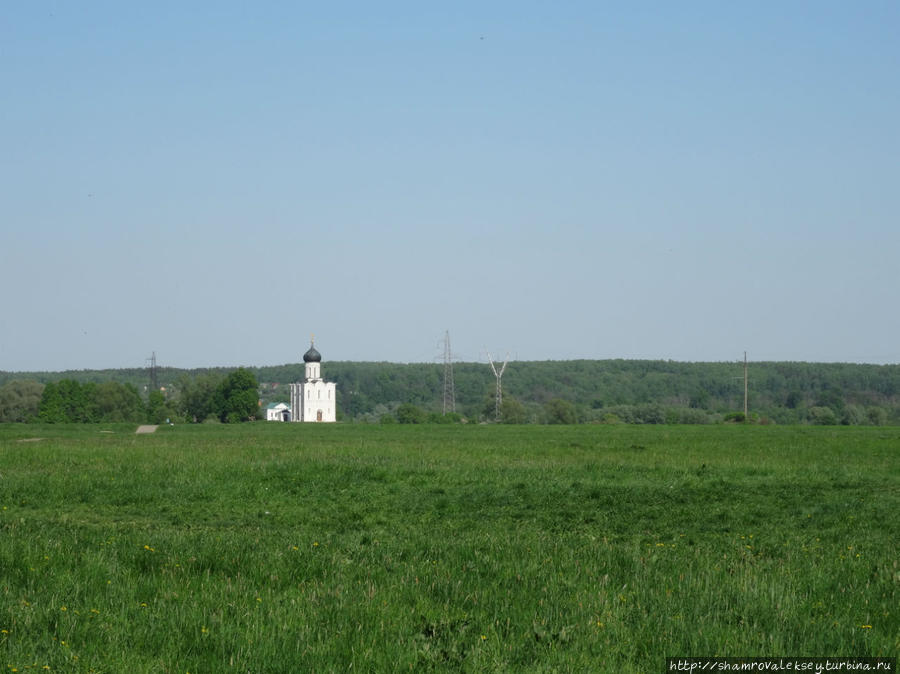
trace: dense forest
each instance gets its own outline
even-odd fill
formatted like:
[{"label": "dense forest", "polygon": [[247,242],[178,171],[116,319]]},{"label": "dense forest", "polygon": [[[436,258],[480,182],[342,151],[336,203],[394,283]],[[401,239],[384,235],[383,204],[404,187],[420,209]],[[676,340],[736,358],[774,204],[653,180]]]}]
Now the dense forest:
[{"label": "dense forest", "polygon": [[[455,412],[470,422],[497,421],[508,423],[712,423],[741,420],[744,401],[743,363],[702,363],[638,360],[577,360],[569,361],[512,361],[503,375],[503,400],[498,419],[495,401],[496,380],[488,364],[454,363]],[[759,423],[866,424],[900,424],[900,365],[782,362],[751,362],[748,377],[750,421]],[[337,383],[339,420],[359,422],[438,420],[443,410],[443,365],[375,362],[324,362],[323,377]],[[150,401],[149,373],[145,368],[34,373],[0,372],[0,421],[24,421],[36,418],[44,385],[64,380],[97,385],[113,382],[133,388],[146,402]],[[183,369],[160,367],[156,373],[167,415],[193,421],[222,416],[211,397],[235,368]],[[259,383],[259,404],[289,400],[288,385],[305,377],[303,363],[246,368]],[[133,395],[125,395],[129,405],[134,405]],[[109,386],[98,389],[111,397]],[[159,417],[160,403],[157,399],[155,416]]]}]

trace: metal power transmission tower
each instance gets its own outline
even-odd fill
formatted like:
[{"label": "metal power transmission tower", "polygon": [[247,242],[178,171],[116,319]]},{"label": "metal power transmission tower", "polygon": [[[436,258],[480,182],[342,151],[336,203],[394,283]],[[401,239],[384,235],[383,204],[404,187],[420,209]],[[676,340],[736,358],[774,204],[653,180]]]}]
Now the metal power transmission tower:
[{"label": "metal power transmission tower", "polygon": [[496,388],[495,411],[495,421],[499,422],[501,418],[502,392],[502,376],[509,360],[509,356],[508,352],[499,372],[496,367],[490,353],[486,353],[493,372],[496,378]]},{"label": "metal power transmission tower", "polygon": [[149,369],[149,375],[150,391],[158,390],[157,365],[155,351],[154,351],[149,359],[145,359],[150,362]]},{"label": "metal power transmission tower", "polygon": [[455,391],[450,343],[449,330],[445,332],[443,359],[444,364],[443,399],[443,414],[450,412],[455,412]]}]

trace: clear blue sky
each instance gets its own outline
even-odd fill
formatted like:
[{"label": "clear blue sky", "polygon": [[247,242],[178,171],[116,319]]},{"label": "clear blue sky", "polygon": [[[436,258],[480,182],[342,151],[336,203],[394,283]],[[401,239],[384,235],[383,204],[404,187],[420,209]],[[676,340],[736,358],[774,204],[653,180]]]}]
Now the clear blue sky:
[{"label": "clear blue sky", "polygon": [[37,0],[0,6],[0,288],[0,370],[46,370],[141,366],[154,350],[161,364],[182,367],[297,362],[314,334],[324,360],[430,361],[441,356],[439,341],[448,328],[458,359],[483,361],[485,350],[522,359],[655,358],[682,360],[757,360],[899,362],[900,353],[900,2],[504,2],[186,3],[58,2]]}]

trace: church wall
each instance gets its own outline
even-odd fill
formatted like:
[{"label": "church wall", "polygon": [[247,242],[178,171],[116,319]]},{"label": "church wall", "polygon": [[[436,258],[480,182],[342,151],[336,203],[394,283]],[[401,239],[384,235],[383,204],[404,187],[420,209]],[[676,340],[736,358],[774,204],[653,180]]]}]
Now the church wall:
[{"label": "church wall", "polygon": [[291,407],[292,421],[303,422],[316,422],[318,417],[318,411],[322,409],[322,422],[336,422],[336,384],[332,382],[325,382],[321,380],[291,384]]}]

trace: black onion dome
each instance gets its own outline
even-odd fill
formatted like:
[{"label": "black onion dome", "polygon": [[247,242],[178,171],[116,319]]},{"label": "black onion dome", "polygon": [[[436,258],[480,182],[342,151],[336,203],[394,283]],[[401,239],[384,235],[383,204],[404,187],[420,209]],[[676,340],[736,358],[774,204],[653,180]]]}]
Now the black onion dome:
[{"label": "black onion dome", "polygon": [[321,354],[311,345],[308,351],[303,355],[303,359],[305,363],[316,362],[316,363],[321,362]]}]

